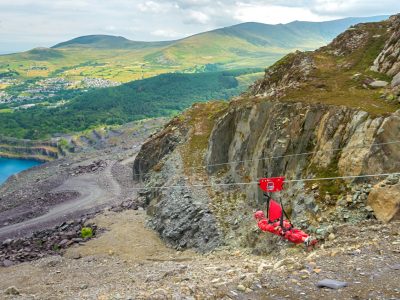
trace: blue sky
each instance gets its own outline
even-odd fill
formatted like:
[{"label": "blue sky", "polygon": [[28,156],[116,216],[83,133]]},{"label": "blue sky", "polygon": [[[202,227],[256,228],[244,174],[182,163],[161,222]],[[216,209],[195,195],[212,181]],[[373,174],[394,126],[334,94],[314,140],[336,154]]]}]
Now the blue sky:
[{"label": "blue sky", "polygon": [[296,20],[319,21],[328,20],[352,16],[368,16],[400,13],[400,0],[382,0],[378,1],[364,0],[250,0],[233,1],[223,0],[178,0],[174,1],[158,0],[0,0],[0,53],[25,50],[40,46],[49,46],[79,36],[91,34],[101,34],[120,35],[133,40],[168,40],[180,38],[200,32],[244,22],[253,21],[272,24],[285,23]]}]

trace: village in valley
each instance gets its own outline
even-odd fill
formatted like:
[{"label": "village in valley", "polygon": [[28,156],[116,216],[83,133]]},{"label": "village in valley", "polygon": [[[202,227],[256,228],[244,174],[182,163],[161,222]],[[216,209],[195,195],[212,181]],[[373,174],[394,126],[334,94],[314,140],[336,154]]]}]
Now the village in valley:
[{"label": "village in valley", "polygon": [[13,76],[7,77],[0,77],[0,104],[18,104],[17,108],[28,108],[34,106],[39,102],[56,98],[55,101],[65,100],[81,93],[86,92],[91,89],[114,87],[120,85],[121,83],[101,78],[85,77],[79,80],[72,80],[61,77],[52,77],[41,79],[42,78],[27,80],[20,79]]}]

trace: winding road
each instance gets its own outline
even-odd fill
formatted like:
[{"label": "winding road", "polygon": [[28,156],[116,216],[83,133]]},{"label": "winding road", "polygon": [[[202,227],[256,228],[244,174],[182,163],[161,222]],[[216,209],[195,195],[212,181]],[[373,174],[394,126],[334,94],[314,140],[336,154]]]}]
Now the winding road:
[{"label": "winding road", "polygon": [[113,204],[120,201],[121,191],[121,187],[118,182],[114,177],[111,171],[113,165],[117,162],[110,162],[104,170],[94,173],[88,173],[73,177],[69,177],[59,186],[51,191],[55,193],[70,191],[79,193],[79,196],[73,200],[56,205],[50,208],[48,212],[38,217],[26,220],[22,222],[0,228],[0,240],[4,239],[11,236],[15,237],[27,235],[36,230],[51,226],[67,220],[69,216],[76,215],[77,213],[82,214],[89,210],[109,204]]}]

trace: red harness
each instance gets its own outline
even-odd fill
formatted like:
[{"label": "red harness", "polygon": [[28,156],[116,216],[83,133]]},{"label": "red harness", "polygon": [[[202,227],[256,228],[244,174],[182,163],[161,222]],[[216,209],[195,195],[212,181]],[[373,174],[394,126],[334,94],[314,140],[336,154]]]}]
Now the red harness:
[{"label": "red harness", "polygon": [[[269,232],[282,237],[289,241],[297,244],[304,243],[308,246],[317,244],[317,240],[312,240],[310,236],[301,230],[294,228],[283,208],[282,203],[280,204],[271,198],[271,196],[266,193],[271,193],[280,191],[283,189],[284,177],[277,177],[273,178],[261,178],[259,181],[260,188],[265,192],[264,194],[267,198],[267,216],[265,216],[263,211],[258,211],[253,215],[258,222],[258,227],[265,232]],[[286,219],[283,219],[285,215]]]}]

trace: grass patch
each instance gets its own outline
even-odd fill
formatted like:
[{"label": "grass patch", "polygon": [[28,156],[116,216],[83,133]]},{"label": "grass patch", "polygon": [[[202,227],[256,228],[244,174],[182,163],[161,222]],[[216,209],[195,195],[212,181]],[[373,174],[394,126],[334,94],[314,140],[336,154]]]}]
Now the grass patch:
[{"label": "grass patch", "polygon": [[208,141],[216,120],[219,117],[225,112],[229,105],[227,102],[219,101],[214,102],[210,102],[202,104],[196,104],[189,110],[185,114],[186,118],[185,122],[187,122],[191,129],[190,135],[188,140],[182,148],[181,152],[183,159],[185,172],[190,175],[193,171],[192,166],[196,167],[204,165],[204,156],[208,145]]},{"label": "grass patch", "polygon": [[[324,199],[325,195],[328,194],[334,199],[337,199],[340,195],[344,193],[346,189],[346,182],[342,179],[337,179],[335,180],[325,180],[312,182],[312,181],[308,182],[306,185],[309,189],[314,183],[318,183],[319,197],[320,200]],[[326,178],[337,177],[341,176],[338,169],[338,158],[332,160],[330,164],[326,168],[322,168],[316,165],[312,165],[308,167],[307,173],[311,173],[315,175],[316,178]]]},{"label": "grass patch", "polygon": [[[400,108],[399,104],[386,101],[381,98],[382,89],[374,89],[365,87],[365,80],[384,80],[390,82],[391,77],[384,74],[371,71],[370,68],[376,58],[383,48],[388,35],[386,26],[376,26],[376,24],[368,24],[362,29],[368,32],[368,36],[363,45],[348,55],[339,56],[329,53],[330,48],[323,48],[311,54],[316,67],[312,72],[307,81],[303,82],[301,87],[297,89],[290,89],[282,99],[286,101],[299,101],[311,103],[321,103],[346,106],[351,108],[360,109],[369,112],[372,116],[383,115],[394,112]],[[294,58],[290,55],[277,64],[284,69],[284,65],[288,65]],[[358,78],[354,78],[355,74],[359,74]]]}]

